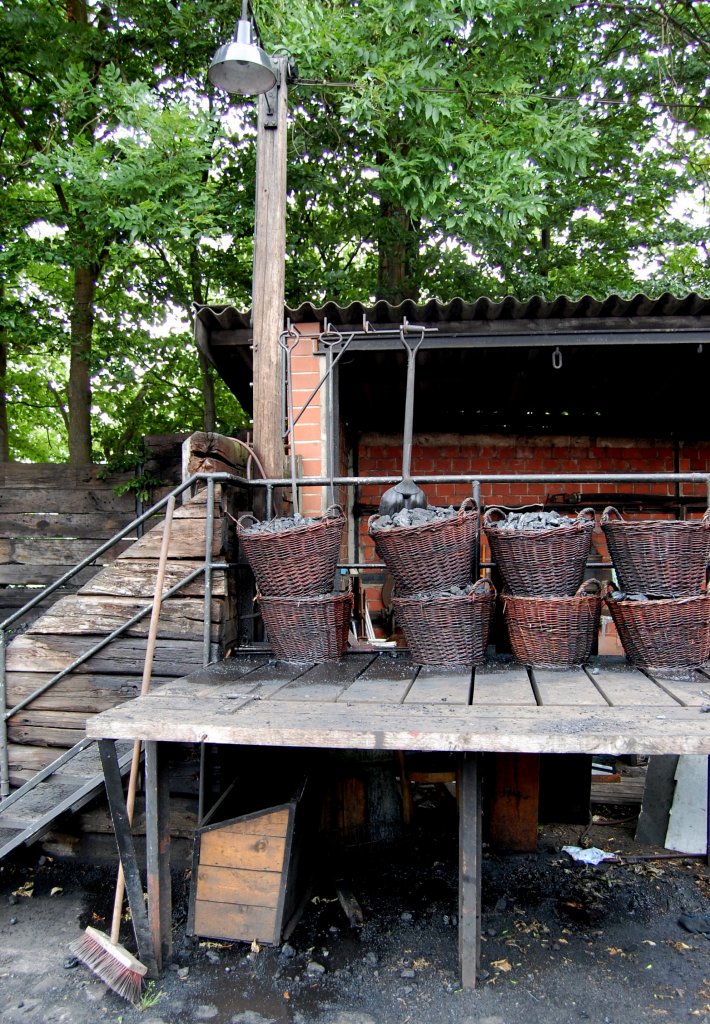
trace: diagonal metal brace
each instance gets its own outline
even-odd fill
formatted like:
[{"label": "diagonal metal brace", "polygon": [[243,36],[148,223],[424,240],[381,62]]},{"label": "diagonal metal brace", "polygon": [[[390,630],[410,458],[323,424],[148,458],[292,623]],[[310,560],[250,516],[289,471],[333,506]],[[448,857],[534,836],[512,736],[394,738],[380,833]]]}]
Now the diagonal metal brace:
[{"label": "diagonal metal brace", "polygon": [[139,868],[127,809],[114,741],[109,739],[100,739],[98,743],[104,774],[107,795],[121,862],[125,879],[125,884],[140,961],[146,966],[148,977],[156,978],[159,974],[145,903]]}]

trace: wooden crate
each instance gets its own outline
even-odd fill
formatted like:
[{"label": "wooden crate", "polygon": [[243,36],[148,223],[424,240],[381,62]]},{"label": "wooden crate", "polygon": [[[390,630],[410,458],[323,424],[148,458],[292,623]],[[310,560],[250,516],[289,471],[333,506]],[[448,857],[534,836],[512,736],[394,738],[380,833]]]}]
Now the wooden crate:
[{"label": "wooden crate", "polygon": [[284,802],[200,828],[196,832],[190,914],[188,930],[191,934],[205,938],[278,944],[292,932],[309,896],[311,859],[308,855],[314,828],[310,787],[303,781],[291,798]]}]

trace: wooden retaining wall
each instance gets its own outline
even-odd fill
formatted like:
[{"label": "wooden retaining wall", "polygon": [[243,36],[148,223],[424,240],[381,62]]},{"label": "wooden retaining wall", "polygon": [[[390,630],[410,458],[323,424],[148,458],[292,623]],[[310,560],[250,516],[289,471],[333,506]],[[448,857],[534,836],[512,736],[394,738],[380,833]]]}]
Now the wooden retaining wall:
[{"label": "wooden retaining wall", "polygon": [[[58,579],[136,517],[136,502],[133,494],[116,494],[116,487],[127,482],[132,475],[128,473],[104,476],[101,467],[92,466],[77,468],[64,465],[0,463],[0,621],[11,615],[26,603],[37,591]],[[66,586],[64,593],[75,592],[105,565],[114,560],[131,542],[127,539],[121,546],[105,554],[95,565],[85,569]],[[23,623],[37,618],[41,611],[35,609]],[[57,598],[52,596],[41,606],[45,608]]]},{"label": "wooden retaining wall", "polygon": [[[118,551],[102,559],[103,564],[83,575],[77,591],[60,597],[7,646],[7,701],[10,708],[152,601],[163,530],[163,516],[139,540],[121,542]],[[145,618],[9,720],[10,785],[17,787],[84,736],[86,717],[137,695],[142,679],[150,615]],[[204,580],[200,577],[163,604],[153,667],[154,679],[179,677],[203,665],[203,636]],[[166,573],[165,590],[203,563],[206,533],[206,487],[175,509]],[[214,572],[210,632],[213,658],[221,656],[237,634],[235,588],[230,573]],[[216,485],[213,555],[218,562],[231,559],[234,546],[234,524],[225,511],[228,501],[238,516],[241,493]],[[93,476],[91,467],[76,478],[74,507],[87,507]],[[108,519],[125,513],[105,507],[103,513],[67,512],[68,516],[104,515]],[[110,506],[112,498],[103,493],[96,500]]]}]

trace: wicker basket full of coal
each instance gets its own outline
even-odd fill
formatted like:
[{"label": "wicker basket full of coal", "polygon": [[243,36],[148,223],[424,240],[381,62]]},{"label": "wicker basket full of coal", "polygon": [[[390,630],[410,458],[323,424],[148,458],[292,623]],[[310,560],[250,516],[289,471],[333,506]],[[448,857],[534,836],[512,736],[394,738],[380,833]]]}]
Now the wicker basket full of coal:
[{"label": "wicker basket full of coal", "polygon": [[523,597],[504,594],[502,598],[505,621],[514,658],[520,663],[545,668],[556,668],[581,666],[590,658],[599,629],[601,606],[601,587],[598,581],[590,580],[580,586],[577,595],[569,597]]},{"label": "wicker basket full of coal", "polygon": [[606,596],[606,603],[617,630],[627,658],[631,664],[664,674],[687,676],[710,661],[710,596],[706,593],[684,598],[654,598],[640,593],[630,594],[608,588]]},{"label": "wicker basket full of coal", "polygon": [[372,515],[368,523],[368,532],[374,542],[377,553],[385,563],[394,580],[394,590],[398,597],[454,586],[465,587],[472,581],[473,562],[479,533],[479,515],[472,499],[468,497],[456,511],[453,506],[422,509],[404,509],[394,515]]},{"label": "wicker basket full of coal", "polygon": [[517,596],[574,596],[582,582],[590,550],[595,521],[594,511],[590,508],[583,509],[575,516],[563,516],[556,512],[533,511],[529,512],[504,511],[499,508],[490,508],[485,512],[483,524],[493,558],[501,575],[507,592]]},{"label": "wicker basket full of coal", "polygon": [[603,511],[601,522],[621,591],[665,598],[678,598],[700,594],[705,586],[708,560],[710,556],[710,510],[706,511],[701,519],[684,521],[674,520],[626,520],[614,507],[610,506]]},{"label": "wicker basket full of coal", "polygon": [[402,629],[414,663],[424,665],[451,665],[472,666],[482,664],[485,660],[496,593],[489,579],[481,579],[464,587],[453,587],[446,590],[423,593],[406,597],[392,597],[396,620]]},{"label": "wicker basket full of coal", "polygon": [[254,573],[259,591],[266,596],[314,596],[331,592],[333,588],[343,529],[346,520],[341,508],[336,505],[330,507],[322,518],[314,518],[297,515],[293,517],[280,517],[259,522],[250,514],[241,515],[237,523],[237,535],[245,555]]},{"label": "wicker basket full of coal", "polygon": [[348,591],[312,596],[288,597],[269,597],[259,594],[258,601],[269,641],[276,659],[291,662],[320,662],[340,659],[347,649],[353,602],[352,592]]}]

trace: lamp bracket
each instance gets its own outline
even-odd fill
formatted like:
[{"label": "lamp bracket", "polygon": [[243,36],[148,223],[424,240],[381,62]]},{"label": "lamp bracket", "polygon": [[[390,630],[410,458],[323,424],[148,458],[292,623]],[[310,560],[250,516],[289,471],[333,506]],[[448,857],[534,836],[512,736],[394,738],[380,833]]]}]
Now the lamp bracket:
[{"label": "lamp bracket", "polygon": [[277,61],[274,68],[277,77],[276,84],[264,94],[266,112],[262,122],[265,129],[277,129],[279,124],[278,97],[278,93],[281,82],[281,70]]}]

